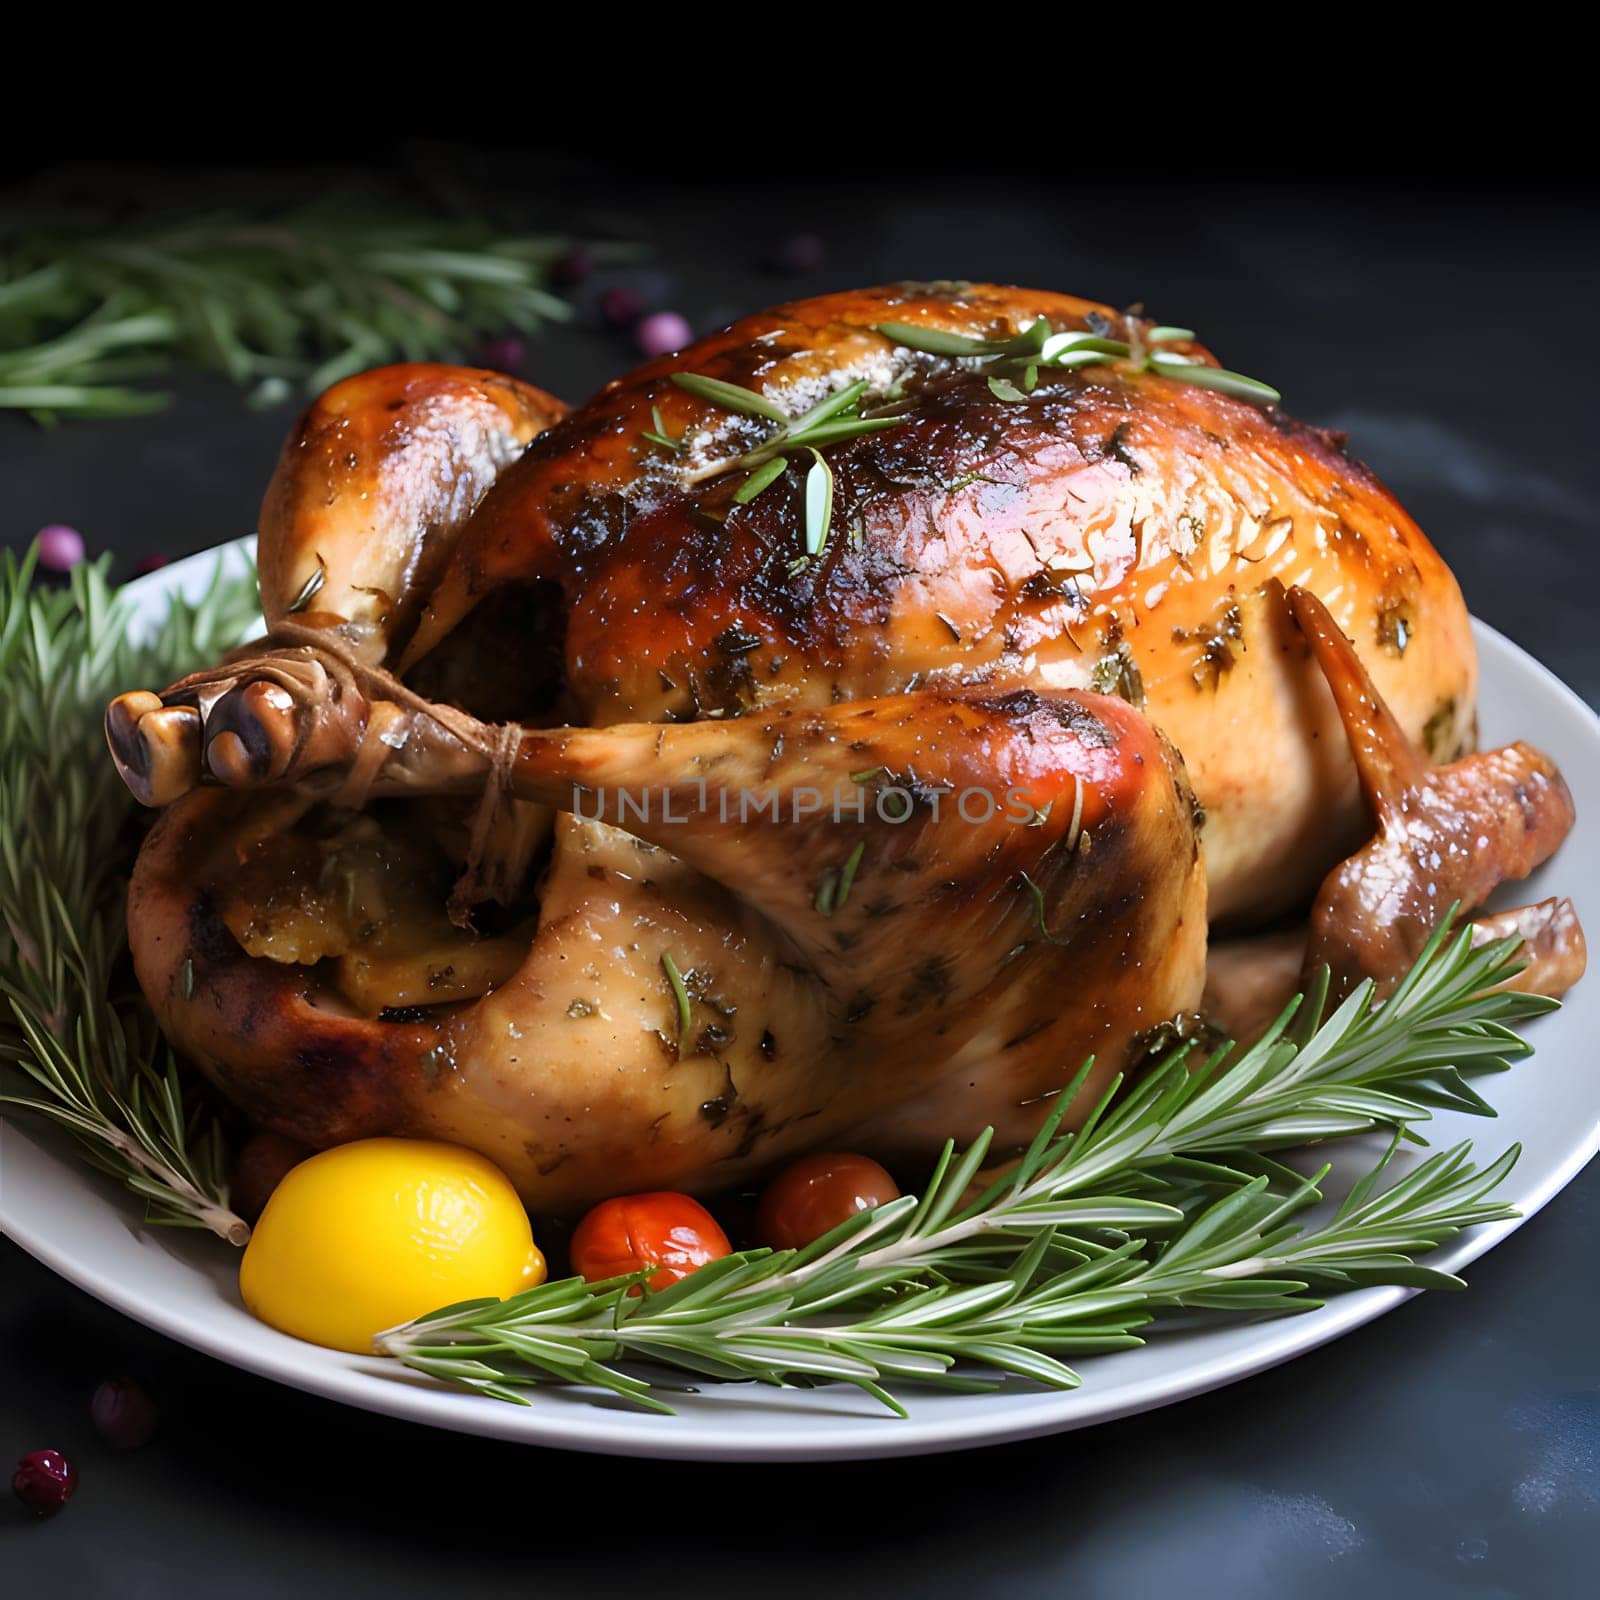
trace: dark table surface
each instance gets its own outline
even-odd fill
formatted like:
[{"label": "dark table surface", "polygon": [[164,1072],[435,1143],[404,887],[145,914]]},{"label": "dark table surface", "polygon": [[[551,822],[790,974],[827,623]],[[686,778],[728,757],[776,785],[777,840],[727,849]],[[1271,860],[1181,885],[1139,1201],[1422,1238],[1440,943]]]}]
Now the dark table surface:
[{"label": "dark table surface", "polygon": [[[81,1489],[64,1516],[36,1525],[0,1504],[0,1592],[9,1596],[340,1595],[701,1593],[1079,1595],[1562,1595],[1592,1593],[1600,1540],[1600,1358],[1595,1341],[1600,1170],[1592,1169],[1472,1271],[1466,1296],[1425,1296],[1330,1347],[1226,1391],[1100,1429],[973,1454],[897,1462],[756,1468],[604,1461],[451,1436],[332,1406],[245,1375],[167,1342],[104,1308],[0,1240],[0,1460],[52,1443],[78,1460]],[[1127,186],[1089,213],[1075,185],[897,184],[892,197],[850,188],[631,191],[529,173],[526,192],[561,222],[602,205],[655,247],[651,265],[621,275],[704,330],[739,311],[791,295],[904,276],[994,278],[1063,288],[1195,325],[1230,366],[1274,380],[1298,415],[1346,429],[1454,564],[1473,607],[1595,702],[1600,695],[1600,646],[1589,585],[1600,575],[1590,508],[1600,499],[1592,388],[1597,210],[1571,199],[1403,189]],[[224,383],[191,379],[165,416],[40,430],[0,415],[0,542],[21,548],[43,522],[71,522],[126,570],[151,551],[176,555],[247,532],[290,411],[250,412]],[[631,361],[626,342],[584,318],[531,347],[529,376],[574,399]],[[134,1373],[161,1398],[164,1430],[137,1456],[114,1456],[93,1435],[86,1402],[99,1379]],[[818,271],[778,279],[761,266],[774,241],[798,229],[821,235],[829,253]]]}]

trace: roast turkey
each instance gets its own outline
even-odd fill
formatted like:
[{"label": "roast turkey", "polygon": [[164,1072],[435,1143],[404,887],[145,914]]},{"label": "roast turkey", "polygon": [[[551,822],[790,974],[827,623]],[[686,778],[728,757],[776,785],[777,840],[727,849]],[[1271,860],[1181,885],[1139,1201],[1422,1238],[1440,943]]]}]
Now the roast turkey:
[{"label": "roast turkey", "polygon": [[[1445,806],[1477,803],[1474,652],[1467,614],[1451,572],[1394,498],[1333,436],[1208,380],[1215,359],[1189,336],[1079,299],[981,284],[894,286],[778,306],[617,380],[575,411],[501,374],[407,365],[351,378],[319,399],[289,438],[262,511],[259,573],[268,640],[163,692],[125,695],[107,713],[111,748],[136,795],[165,808],[140,856],[129,904],[139,980],[171,1038],[259,1123],[318,1146],[380,1132],[450,1137],[493,1156],[536,1210],[568,1211],[621,1190],[727,1188],[823,1144],[908,1162],[993,1124],[1001,1145],[1023,1141],[1089,1055],[1095,1063],[1077,1114],[1202,997],[1208,923],[1255,925],[1294,910],[1372,833],[1329,639],[1337,636],[1419,771],[1466,756]],[[1545,762],[1537,842],[1472,879],[1468,901],[1550,853],[1571,819],[1564,786]],[[1356,908],[1348,979],[1402,959]],[[1052,365],[1028,332],[1078,335],[1083,364]]]}]

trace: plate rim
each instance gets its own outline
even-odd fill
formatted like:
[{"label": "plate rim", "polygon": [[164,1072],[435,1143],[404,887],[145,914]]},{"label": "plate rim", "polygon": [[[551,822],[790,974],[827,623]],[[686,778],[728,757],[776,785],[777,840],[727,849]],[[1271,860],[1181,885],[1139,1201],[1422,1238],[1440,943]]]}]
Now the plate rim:
[{"label": "plate rim", "polygon": [[[535,1404],[526,1408],[378,1373],[365,1366],[305,1358],[306,1345],[263,1326],[260,1338],[243,1348],[212,1329],[186,1324],[179,1310],[144,1298],[19,1222],[0,1182],[0,1232],[55,1274],[131,1319],[213,1359],[308,1393],[396,1419],[533,1446],[647,1458],[739,1462],[854,1459],[951,1452],[1077,1430],[1171,1405],[1246,1379],[1342,1337],[1393,1310],[1421,1291],[1388,1285],[1340,1295],[1315,1312],[1256,1324],[1261,1337],[1242,1350],[1217,1355],[1178,1375],[1157,1371],[1097,1403],[1089,1385],[1071,1391],[1014,1391],[1029,1402],[999,1415],[974,1405],[972,1414],[896,1419],[875,1410],[837,1418],[825,1432],[786,1438],[776,1412],[773,1432],[756,1432],[748,1420],[698,1420],[693,1432],[671,1432],[676,1419],[594,1406],[564,1416]],[[1518,1200],[1520,1216],[1464,1233],[1429,1259],[1455,1272],[1478,1260],[1538,1213],[1600,1153],[1600,1104],[1597,1100],[1585,1138]],[[1495,654],[1535,673],[1544,688],[1577,714],[1600,749],[1600,715],[1553,671],[1493,626],[1472,618],[1480,658]],[[125,586],[124,593],[152,590],[198,592],[219,560],[251,548],[253,540],[236,540],[186,558]],[[32,1139],[22,1125],[3,1123],[0,1137]]]}]

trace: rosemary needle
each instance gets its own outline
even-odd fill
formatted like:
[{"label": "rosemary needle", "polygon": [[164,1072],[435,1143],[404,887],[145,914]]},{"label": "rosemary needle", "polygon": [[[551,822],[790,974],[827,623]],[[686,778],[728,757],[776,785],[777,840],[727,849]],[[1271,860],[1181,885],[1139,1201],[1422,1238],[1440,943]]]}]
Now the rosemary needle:
[{"label": "rosemary needle", "polygon": [[865,841],[859,841],[841,866],[831,866],[825,869],[819,877],[817,890],[813,900],[814,909],[824,916],[831,916],[846,903],[864,853]]},{"label": "rosemary needle", "polygon": [[650,407],[654,426],[652,430],[646,430],[641,437],[675,454],[680,453],[683,447],[681,439],[674,439],[667,435],[659,406],[654,404]]},{"label": "rosemary needle", "polygon": [[[1041,937],[1050,945],[1069,946],[1073,940],[1052,933],[1047,924],[1045,899],[1042,888],[1025,872],[1020,875],[1022,885],[1031,902],[1033,919]],[[1037,824],[1030,822],[1029,826]]]},{"label": "rosemary needle", "polygon": [[835,908],[842,907],[847,901],[864,853],[865,840],[857,843],[847,858],[842,869],[834,902]]},{"label": "rosemary needle", "polygon": [[754,499],[786,471],[788,464],[786,457],[776,456],[755,470],[751,475],[735,492],[733,497],[736,504],[743,505]]},{"label": "rosemary needle", "polygon": [[820,557],[824,552],[831,527],[834,492],[834,481],[831,469],[819,451],[813,448],[811,452],[815,462],[807,473],[805,499],[805,551],[808,557]]},{"label": "rosemary needle", "polygon": [[660,961],[675,1002],[677,1025],[677,1045],[681,1056],[692,1021],[691,1001],[684,978],[671,951],[663,951]]}]

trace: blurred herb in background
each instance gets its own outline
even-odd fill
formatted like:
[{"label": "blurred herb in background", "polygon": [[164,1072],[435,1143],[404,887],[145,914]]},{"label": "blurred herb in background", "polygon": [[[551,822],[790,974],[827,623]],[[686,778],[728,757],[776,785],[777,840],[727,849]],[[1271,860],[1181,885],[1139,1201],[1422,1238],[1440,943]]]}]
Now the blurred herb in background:
[{"label": "blurred herb in background", "polygon": [[[391,211],[376,216],[335,212],[324,206],[266,218],[216,214],[170,223],[0,227],[0,408],[25,411],[44,424],[65,416],[127,416],[161,408],[170,396],[158,388],[133,386],[183,363],[227,374],[262,405],[279,401],[296,385],[315,391],[364,368],[390,361],[461,358],[506,332],[530,333],[570,312],[548,284],[574,246],[566,237],[512,235],[475,221]],[[627,246],[586,245],[585,260],[633,259]]]}]

